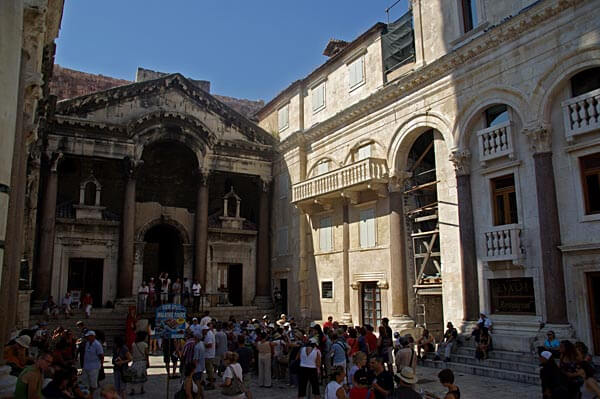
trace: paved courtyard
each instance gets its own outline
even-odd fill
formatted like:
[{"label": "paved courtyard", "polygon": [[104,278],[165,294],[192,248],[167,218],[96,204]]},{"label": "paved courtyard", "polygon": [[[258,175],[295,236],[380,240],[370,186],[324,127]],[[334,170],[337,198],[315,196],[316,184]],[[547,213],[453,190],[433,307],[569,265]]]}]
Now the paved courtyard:
[{"label": "paved courtyard", "polygon": [[[511,398],[518,399],[537,399],[541,397],[539,386],[525,384],[484,377],[457,373],[457,382],[461,390],[461,398],[472,399],[478,399],[482,398],[489,399]],[[150,361],[152,366],[149,370],[149,381],[145,384],[146,395],[135,395],[134,398],[145,399],[162,399],[173,398],[174,393],[179,389],[180,384],[179,380],[171,380],[167,398],[166,385],[166,374],[162,362],[162,358],[158,356],[152,356]],[[251,387],[255,399],[274,399],[293,398],[297,397],[297,391],[288,387],[284,382],[275,381],[271,389],[259,388],[256,384],[256,379],[253,375]],[[444,388],[437,382],[437,369],[420,367],[417,374],[420,380],[416,391],[427,391],[443,397]],[[219,390],[207,391],[206,398],[223,398]],[[107,382],[112,382],[112,370],[107,370]]]}]

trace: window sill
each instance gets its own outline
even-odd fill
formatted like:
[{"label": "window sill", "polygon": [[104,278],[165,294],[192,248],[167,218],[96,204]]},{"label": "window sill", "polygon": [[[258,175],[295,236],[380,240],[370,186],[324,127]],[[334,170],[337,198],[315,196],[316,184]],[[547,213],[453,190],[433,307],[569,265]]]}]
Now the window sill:
[{"label": "window sill", "polygon": [[312,114],[314,115],[320,112],[326,108],[326,105],[323,105],[317,108],[312,110]]},{"label": "window sill", "polygon": [[347,92],[351,93],[358,89],[366,84],[366,79],[363,79],[362,81],[358,83],[353,86],[349,87],[349,91]]},{"label": "window sill", "polygon": [[333,250],[322,250],[316,251],[312,254],[315,256],[330,255],[344,252],[340,250],[335,250],[331,249]]},{"label": "window sill", "polygon": [[584,223],[587,222],[593,222],[600,221],[600,213],[596,214],[583,214],[580,221]]},{"label": "window sill", "polygon": [[289,124],[283,127],[279,128],[278,133],[282,133],[283,132],[289,128]]},{"label": "window sill", "polygon": [[485,21],[474,28],[464,34],[450,43],[453,51],[457,49],[470,42],[476,38],[482,35],[489,26],[489,22]]}]

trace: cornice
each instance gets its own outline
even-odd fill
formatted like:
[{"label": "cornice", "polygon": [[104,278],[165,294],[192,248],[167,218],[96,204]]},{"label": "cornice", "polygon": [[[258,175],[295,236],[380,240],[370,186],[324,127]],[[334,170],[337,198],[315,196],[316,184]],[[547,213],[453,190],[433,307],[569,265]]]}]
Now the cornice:
[{"label": "cornice", "polygon": [[[490,27],[484,34],[408,75],[399,78],[362,100],[352,105],[326,120],[306,130],[295,132],[280,142],[278,147],[282,152],[306,142],[312,142],[324,136],[330,132],[344,126],[392,103],[398,99],[414,92],[421,88],[439,80],[463,65],[470,63],[475,59],[483,57],[486,53],[534,29],[539,25],[553,18],[564,10],[587,0],[546,0],[497,25]],[[297,140],[297,135],[303,135],[303,140]]]},{"label": "cornice", "polygon": [[116,136],[122,138],[128,138],[128,132],[126,127],[122,125],[95,121],[87,120],[59,115],[55,115],[50,124],[50,131],[54,133],[61,129],[70,130],[84,130],[91,133],[98,133],[109,136]]}]

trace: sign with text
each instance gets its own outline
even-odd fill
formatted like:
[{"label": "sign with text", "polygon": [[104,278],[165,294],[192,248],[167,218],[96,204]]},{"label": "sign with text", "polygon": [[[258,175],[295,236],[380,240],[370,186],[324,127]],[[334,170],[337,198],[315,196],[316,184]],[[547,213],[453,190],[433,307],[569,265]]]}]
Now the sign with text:
[{"label": "sign with text", "polygon": [[533,278],[504,278],[502,279],[490,279],[491,312],[495,314],[521,314],[536,315],[535,302],[535,296],[533,282]]},{"label": "sign with text", "polygon": [[156,335],[163,338],[184,338],[186,323],[186,310],[185,306],[177,304],[166,304],[159,306],[156,310],[156,328],[155,326]]}]

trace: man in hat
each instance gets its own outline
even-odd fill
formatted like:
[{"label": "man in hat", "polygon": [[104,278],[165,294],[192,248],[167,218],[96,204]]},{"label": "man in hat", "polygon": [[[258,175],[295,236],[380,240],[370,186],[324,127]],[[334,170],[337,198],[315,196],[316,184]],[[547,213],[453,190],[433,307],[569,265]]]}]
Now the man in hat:
[{"label": "man in hat", "polygon": [[17,376],[22,372],[30,358],[26,355],[31,343],[31,338],[26,335],[22,335],[14,339],[14,343],[4,346],[3,355],[6,364],[10,366],[12,375]]},{"label": "man in hat", "polygon": [[569,398],[568,382],[567,378],[561,371],[554,360],[552,353],[544,350],[539,353],[541,387],[544,398]]},{"label": "man in hat", "polygon": [[189,328],[192,332],[194,336],[202,337],[202,327],[199,323],[198,318],[194,317],[192,320],[192,323]]},{"label": "man in hat", "polygon": [[417,378],[414,371],[411,367],[403,367],[401,371],[395,374],[394,378],[397,384],[394,394],[394,398],[399,399],[422,399],[422,395],[418,394],[413,388],[414,384],[416,384],[418,379]]},{"label": "man in hat", "polygon": [[93,393],[98,387],[98,376],[104,360],[104,354],[102,345],[96,338],[96,333],[92,330],[88,330],[85,334],[86,341],[84,347],[84,354],[82,370],[82,381],[84,385],[87,385],[90,391],[90,396],[93,397]]},{"label": "man in hat", "polygon": [[280,316],[280,318],[277,322],[277,323],[279,326],[283,326],[287,321],[286,313],[285,315],[283,312]]},{"label": "man in hat", "polygon": [[42,399],[43,397],[41,392],[42,390],[44,379],[44,373],[49,368],[52,363],[53,359],[51,355],[42,351],[33,365],[27,366],[19,376],[15,387],[14,398],[17,399]]}]

